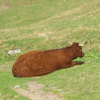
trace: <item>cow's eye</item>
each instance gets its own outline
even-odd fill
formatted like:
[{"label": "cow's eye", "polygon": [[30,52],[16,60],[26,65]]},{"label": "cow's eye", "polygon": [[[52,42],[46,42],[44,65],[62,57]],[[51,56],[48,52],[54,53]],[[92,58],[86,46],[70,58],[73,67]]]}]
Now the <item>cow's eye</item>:
[{"label": "cow's eye", "polygon": [[77,47],[77,51],[79,49],[78,45]]}]

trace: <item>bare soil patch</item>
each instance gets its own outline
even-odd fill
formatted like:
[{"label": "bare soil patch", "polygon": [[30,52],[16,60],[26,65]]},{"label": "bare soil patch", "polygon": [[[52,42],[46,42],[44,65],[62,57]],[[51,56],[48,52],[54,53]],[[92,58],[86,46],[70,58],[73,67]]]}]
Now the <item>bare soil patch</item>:
[{"label": "bare soil patch", "polygon": [[28,84],[28,90],[26,90],[22,88],[19,87],[14,90],[21,95],[24,95],[22,96],[27,97],[32,100],[63,100],[65,99],[58,96],[58,95],[51,92],[47,92],[43,91],[43,90],[45,86],[42,84],[41,84],[34,82],[28,82],[27,86]]}]

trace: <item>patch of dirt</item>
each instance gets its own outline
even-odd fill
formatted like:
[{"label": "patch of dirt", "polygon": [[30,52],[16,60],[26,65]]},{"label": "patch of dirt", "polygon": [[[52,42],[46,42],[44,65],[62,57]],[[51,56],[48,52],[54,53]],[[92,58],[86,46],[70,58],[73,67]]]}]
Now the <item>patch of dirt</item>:
[{"label": "patch of dirt", "polygon": [[8,9],[12,7],[10,3],[6,2],[8,3],[6,3],[2,5],[1,5],[0,9],[4,10]]},{"label": "patch of dirt", "polygon": [[62,98],[55,94],[51,92],[47,92],[43,91],[43,90],[45,86],[42,84],[41,84],[34,82],[28,82],[27,86],[28,84],[28,90],[23,89],[19,87],[14,90],[21,95],[24,95],[22,96],[27,97],[32,100],[64,100],[64,98]]}]

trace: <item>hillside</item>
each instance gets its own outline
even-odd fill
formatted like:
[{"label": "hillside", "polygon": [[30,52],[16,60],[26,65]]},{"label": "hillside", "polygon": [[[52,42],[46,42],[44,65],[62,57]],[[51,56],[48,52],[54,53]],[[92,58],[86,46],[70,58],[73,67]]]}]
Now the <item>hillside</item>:
[{"label": "hillside", "polygon": [[[14,97],[17,93],[11,89],[16,85],[19,84],[23,87],[26,87],[22,85],[22,84],[33,80],[46,85],[47,86],[45,90],[46,91],[52,91],[57,94],[58,94],[66,100],[99,100],[100,97],[99,92],[100,88],[99,86],[100,70],[99,66],[100,62],[100,22],[100,1],[98,0],[43,0],[19,0],[21,1],[15,0],[1,0],[0,3],[0,56],[0,82],[4,82],[0,84],[0,95],[1,95],[0,99],[7,100],[8,100]],[[85,57],[81,59],[76,59],[79,60],[83,60],[86,62],[85,64],[80,66],[76,66],[72,68],[60,70],[45,76],[36,79],[36,78],[17,79],[13,77],[11,72],[13,63],[15,62],[18,56],[32,50],[42,50],[60,48],[69,45],[67,41],[68,39],[72,42],[77,42],[82,43],[86,41],[87,41],[87,43],[83,48],[84,54],[85,52]],[[8,51],[12,49],[17,49],[15,48],[20,48],[22,52],[19,54],[12,55],[8,55]],[[52,90],[49,89],[48,84],[52,84],[55,86],[59,89],[63,89],[60,91],[56,90],[58,89]],[[20,98],[25,98],[21,96],[20,96],[14,100],[23,100]]]}]

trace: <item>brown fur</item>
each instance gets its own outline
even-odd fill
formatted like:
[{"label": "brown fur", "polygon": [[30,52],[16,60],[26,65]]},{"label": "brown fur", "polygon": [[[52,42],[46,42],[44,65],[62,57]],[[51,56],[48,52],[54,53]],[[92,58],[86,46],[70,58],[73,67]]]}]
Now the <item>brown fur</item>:
[{"label": "brown fur", "polygon": [[55,71],[63,68],[67,68],[77,65],[83,64],[85,62],[73,62],[72,60],[77,58],[78,57],[83,57],[84,55],[84,53],[82,51],[82,47],[77,43],[73,43],[71,46],[59,49],[50,50],[40,51],[32,51],[20,56],[17,60],[13,66],[12,72],[14,76],[19,77],[25,77],[40,76],[48,74]]}]

